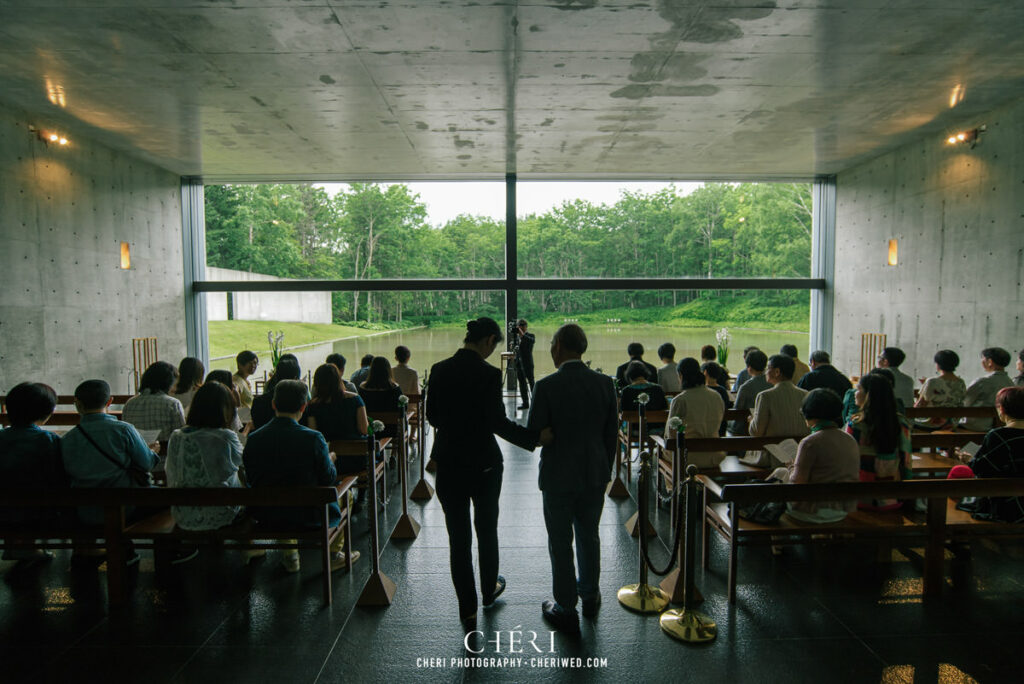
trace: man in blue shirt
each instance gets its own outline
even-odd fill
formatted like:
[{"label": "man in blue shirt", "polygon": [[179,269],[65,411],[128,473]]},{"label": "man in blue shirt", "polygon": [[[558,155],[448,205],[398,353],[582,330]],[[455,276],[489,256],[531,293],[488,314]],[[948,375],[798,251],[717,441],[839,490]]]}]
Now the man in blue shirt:
[{"label": "man in blue shirt", "polygon": [[[276,417],[248,437],[243,453],[247,484],[254,488],[269,487],[332,486],[338,479],[333,457],[321,432],[298,425],[308,401],[308,391],[305,384],[297,380],[282,380],[275,388],[272,404]],[[252,507],[248,511],[257,521],[279,527],[318,527],[320,519],[319,514],[310,509],[292,508],[264,508]],[[341,549],[345,538],[340,533],[330,547],[333,554],[331,566],[333,570],[350,567],[360,556],[359,551],[353,551],[348,559]],[[282,562],[288,572],[299,572],[300,564],[297,549],[285,553]],[[329,524],[333,527],[339,524],[341,517],[340,508],[336,503],[330,505]]]},{"label": "man in blue shirt", "polygon": [[[86,380],[75,389],[75,405],[81,416],[80,424],[65,435],[62,441],[63,464],[72,487],[126,488],[136,486],[128,471],[133,468],[148,472],[152,471],[159,462],[159,457],[145,442],[135,427],[108,414],[107,410],[112,400],[109,384],[103,380]],[[103,511],[96,507],[81,507],[78,512],[79,518],[85,524],[96,525],[103,524]],[[125,512],[129,518],[137,516],[143,512],[129,509]]]}]

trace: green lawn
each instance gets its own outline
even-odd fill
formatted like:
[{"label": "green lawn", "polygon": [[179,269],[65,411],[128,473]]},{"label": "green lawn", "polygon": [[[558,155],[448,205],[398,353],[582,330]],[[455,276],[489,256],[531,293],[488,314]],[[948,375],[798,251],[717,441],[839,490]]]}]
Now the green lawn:
[{"label": "green lawn", "polygon": [[273,330],[275,334],[280,331],[284,332],[283,346],[288,347],[346,337],[370,335],[377,331],[354,327],[329,324],[297,323],[266,321],[211,321],[208,325],[208,329],[211,358],[236,355],[240,351],[247,349],[254,351],[262,357],[269,358],[270,345],[267,340],[267,332]]}]

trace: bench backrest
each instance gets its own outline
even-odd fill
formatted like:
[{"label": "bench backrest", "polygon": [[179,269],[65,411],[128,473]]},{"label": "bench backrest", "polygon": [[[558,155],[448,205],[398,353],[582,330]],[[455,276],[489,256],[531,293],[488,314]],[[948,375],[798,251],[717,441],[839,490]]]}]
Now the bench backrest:
[{"label": "bench backrest", "polygon": [[1024,478],[947,479],[928,479],[900,481],[791,484],[730,484],[720,485],[706,476],[698,475],[698,479],[721,500],[742,505],[754,503],[776,501],[828,501],[876,498],[883,499],[955,498],[969,496],[1024,496]]},{"label": "bench backrest", "polygon": [[145,488],[38,488],[1,490],[0,507],[36,507],[43,505],[50,507],[92,506],[150,506],[155,507],[178,506],[246,506],[269,507],[310,506],[330,504],[337,501],[337,489],[332,486],[322,487],[238,488],[165,488],[161,487]]}]

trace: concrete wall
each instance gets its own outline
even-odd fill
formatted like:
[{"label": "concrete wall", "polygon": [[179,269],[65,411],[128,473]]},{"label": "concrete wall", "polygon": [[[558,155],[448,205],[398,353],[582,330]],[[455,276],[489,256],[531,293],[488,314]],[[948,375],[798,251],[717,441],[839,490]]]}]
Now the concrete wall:
[{"label": "concrete wall", "polygon": [[[227,298],[232,297],[233,320],[263,320],[289,322],[332,323],[331,292],[236,292],[232,293],[207,293],[207,320],[227,320],[228,309]],[[207,267],[207,280],[276,281],[283,281],[287,279],[266,275],[229,269]]]},{"label": "concrete wall", "polygon": [[[81,380],[94,377],[107,379],[116,393],[129,391],[133,337],[157,336],[161,358],[177,363],[185,352],[180,184],[178,176],[89,141],[85,135],[73,130],[61,130],[71,141],[65,146],[44,143],[28,130],[29,125],[46,126],[46,121],[17,110],[0,108],[0,371],[0,393],[23,380],[45,381],[61,393],[71,393]],[[120,270],[120,242],[131,244],[131,270]]]},{"label": "concrete wall", "polygon": [[[951,348],[962,357],[958,373],[969,382],[983,373],[978,359],[981,348],[1000,345],[1015,354],[1024,344],[1022,321],[1022,296],[1024,280],[1024,126],[1023,99],[964,123],[966,129],[985,123],[988,127],[975,148],[947,145],[942,139],[928,138],[838,175],[834,357],[837,366],[855,374],[859,370],[860,334],[866,332],[887,333],[889,345],[903,347],[908,357],[903,369],[915,378],[934,374],[933,353],[939,349]],[[899,264],[887,266],[888,240],[898,239]]]}]

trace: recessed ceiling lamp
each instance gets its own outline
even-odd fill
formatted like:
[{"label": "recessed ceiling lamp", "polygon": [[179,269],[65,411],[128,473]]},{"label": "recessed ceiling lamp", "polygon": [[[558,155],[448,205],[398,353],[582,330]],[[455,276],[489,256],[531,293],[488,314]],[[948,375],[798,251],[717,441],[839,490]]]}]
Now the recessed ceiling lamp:
[{"label": "recessed ceiling lamp", "polygon": [[47,143],[53,142],[65,147],[69,142],[67,137],[56,132],[48,130],[40,129],[30,125],[28,128],[29,132],[35,134],[38,139]]},{"label": "recessed ceiling lamp", "polygon": [[946,139],[946,143],[950,145],[967,144],[972,148],[977,144],[981,133],[985,132],[986,126],[982,125],[976,128],[968,129],[951,135]]}]

